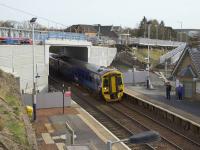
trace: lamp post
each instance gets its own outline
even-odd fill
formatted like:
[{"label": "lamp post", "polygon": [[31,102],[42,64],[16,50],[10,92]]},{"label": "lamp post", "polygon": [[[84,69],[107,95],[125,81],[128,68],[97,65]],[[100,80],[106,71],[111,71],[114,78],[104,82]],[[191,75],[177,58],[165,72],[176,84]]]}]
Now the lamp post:
[{"label": "lamp post", "polygon": [[33,102],[33,120],[36,120],[36,93],[37,95],[36,90],[35,73],[35,51],[34,47],[35,43],[34,38],[34,26],[37,19],[38,18],[32,18],[30,21],[30,22],[32,26],[32,48],[33,62],[33,88],[32,92]]},{"label": "lamp post", "polygon": [[135,144],[143,144],[153,142],[160,140],[160,136],[158,132],[152,131],[145,131],[147,132],[143,132],[132,136],[126,139],[124,139],[117,141],[107,141],[107,150],[112,150],[112,145],[116,143],[123,142],[125,142]]},{"label": "lamp post", "polygon": [[65,90],[65,86],[63,82],[62,87],[63,99],[63,115],[64,113],[64,98]]},{"label": "lamp post", "polygon": [[147,70],[148,68],[147,73],[147,89],[151,88],[150,87],[150,77],[149,73],[150,67],[150,55],[149,57],[150,53],[149,55],[150,45],[149,46],[150,42],[149,39],[150,41],[150,36],[151,24],[148,24],[148,56],[147,61],[148,59],[147,66]]}]

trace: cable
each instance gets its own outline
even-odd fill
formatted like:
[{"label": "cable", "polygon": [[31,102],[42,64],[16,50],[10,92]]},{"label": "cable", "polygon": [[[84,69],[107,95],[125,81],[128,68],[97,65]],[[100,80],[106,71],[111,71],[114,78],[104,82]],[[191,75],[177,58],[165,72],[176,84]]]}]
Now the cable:
[{"label": "cable", "polygon": [[0,3],[0,6],[8,8],[22,13],[32,16],[34,16],[43,20],[47,20],[46,21],[61,25],[61,26],[68,27],[68,26],[61,23],[57,22],[53,20],[51,20],[47,18],[36,15],[26,11],[16,8],[12,7],[2,3]]}]

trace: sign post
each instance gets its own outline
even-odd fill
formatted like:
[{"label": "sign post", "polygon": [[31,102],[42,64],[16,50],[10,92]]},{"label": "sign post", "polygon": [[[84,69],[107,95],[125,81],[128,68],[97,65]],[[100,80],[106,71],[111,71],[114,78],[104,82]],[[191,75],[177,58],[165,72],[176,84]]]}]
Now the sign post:
[{"label": "sign post", "polygon": [[67,100],[67,105],[70,106],[71,104],[71,87],[68,87],[68,90],[65,92],[64,97],[65,95],[65,100]]},{"label": "sign post", "polygon": [[64,113],[65,101],[64,103],[65,98],[70,98],[71,100],[71,87],[68,87],[68,91],[65,91],[64,87],[65,89],[64,85],[64,83],[62,87],[63,87],[62,94],[63,92],[63,115]]},{"label": "sign post", "polygon": [[64,95],[66,96],[64,97],[71,97],[71,89],[72,88],[68,87],[68,91],[66,91]]}]

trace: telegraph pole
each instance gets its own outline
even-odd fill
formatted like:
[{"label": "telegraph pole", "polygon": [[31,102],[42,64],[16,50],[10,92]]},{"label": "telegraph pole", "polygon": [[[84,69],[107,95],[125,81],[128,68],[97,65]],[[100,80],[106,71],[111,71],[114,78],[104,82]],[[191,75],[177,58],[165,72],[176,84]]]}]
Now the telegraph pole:
[{"label": "telegraph pole", "polygon": [[182,42],[182,28],[183,22],[182,21],[178,21],[178,23],[180,23],[181,30],[180,35],[180,42]]},{"label": "telegraph pole", "polygon": [[[149,55],[150,51],[149,53],[150,49],[150,42],[149,44],[150,41],[148,43],[148,56],[147,69],[148,69],[147,72],[147,89],[151,88],[150,87],[150,72],[149,74],[150,66],[150,55],[149,57],[150,53]],[[148,24],[148,40],[150,40],[150,32],[151,28],[151,24]]]}]

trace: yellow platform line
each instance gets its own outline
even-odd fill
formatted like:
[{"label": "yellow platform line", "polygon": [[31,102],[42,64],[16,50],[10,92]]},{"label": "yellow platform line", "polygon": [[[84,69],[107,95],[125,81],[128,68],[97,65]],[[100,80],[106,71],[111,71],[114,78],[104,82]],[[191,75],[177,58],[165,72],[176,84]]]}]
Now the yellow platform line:
[{"label": "yellow platform line", "polygon": [[44,140],[46,144],[54,144],[54,142],[52,138],[49,133],[42,133],[42,137]]},{"label": "yellow platform line", "polygon": [[[81,113],[77,115],[89,126],[100,139],[106,143],[108,140],[115,141],[119,139],[115,136],[107,129],[88,113],[83,109],[81,108],[77,108],[77,110]],[[129,146],[128,148],[124,143],[115,143],[117,144],[113,145],[112,149],[115,150],[130,150]]]},{"label": "yellow platform line", "polygon": [[64,150],[64,148],[65,144],[63,143],[56,143],[56,145],[58,149],[59,150]]},{"label": "yellow platform line", "polygon": [[46,126],[47,130],[49,133],[53,133],[54,131],[54,130],[52,126],[53,125],[49,123],[45,123],[45,128]]}]

